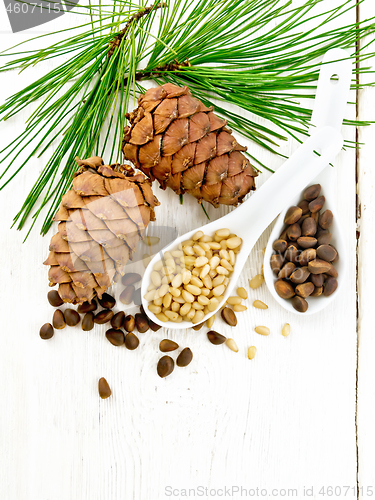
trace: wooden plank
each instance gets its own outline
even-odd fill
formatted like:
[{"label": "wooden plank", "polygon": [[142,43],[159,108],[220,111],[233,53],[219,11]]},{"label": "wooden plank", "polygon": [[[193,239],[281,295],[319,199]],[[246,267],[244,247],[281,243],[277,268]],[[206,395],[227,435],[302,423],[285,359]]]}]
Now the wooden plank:
[{"label": "wooden plank", "polygon": [[[374,125],[359,129],[358,138],[359,142],[364,143],[358,153],[358,176],[357,180],[358,202],[358,406],[357,410],[359,498],[368,498],[375,485],[375,430],[374,426],[375,416],[375,408],[373,402],[373,396],[374,364],[372,356],[375,351],[375,338],[373,332],[372,297],[372,251],[374,243],[373,229],[375,224],[375,216],[374,188],[375,176],[373,168]],[[374,120],[375,91],[373,87],[360,90],[359,95],[358,118],[362,120]],[[375,15],[375,5],[371,2],[365,2],[359,7],[360,19],[368,19]],[[374,81],[374,75],[364,74],[361,78],[361,83],[366,83]],[[364,62],[366,67],[375,67],[375,56]],[[368,48],[367,53],[372,49]]]},{"label": "wooden plank", "polygon": [[[47,254],[48,241],[34,232],[25,245],[21,244],[24,235],[8,229],[14,213],[19,207],[48,156],[33,160],[24,174],[0,194],[2,241],[1,247],[3,287],[1,293],[3,338],[0,367],[5,411],[0,412],[0,429],[2,448],[0,475],[0,496],[7,500],[42,500],[167,499],[167,488],[222,487],[266,488],[269,494],[273,488],[297,489],[298,498],[303,498],[303,487],[313,487],[316,496],[321,486],[356,485],[355,385],[356,380],[355,153],[350,150],[339,155],[336,165],[336,200],[342,223],[347,232],[347,253],[350,257],[346,289],[328,309],[310,319],[290,316],[275,302],[265,286],[249,293],[248,311],[238,315],[239,326],[234,330],[218,319],[214,328],[235,339],[241,351],[236,354],[224,346],[214,347],[206,339],[206,329],[177,333],[164,329],[156,333],[140,334],[141,346],[135,353],[111,346],[104,338],[104,326],[84,334],[79,327],[58,332],[50,342],[42,342],[38,335],[40,325],[51,318],[52,310],[44,298],[48,290],[46,271],[41,262]],[[207,221],[196,201],[186,198],[182,207],[173,192],[163,192],[154,186],[162,205],[157,210],[158,224],[176,227],[180,234]],[[181,347],[190,346],[195,358],[189,367],[175,370],[172,376],[162,380],[157,377],[155,367],[159,357],[158,344],[165,337],[175,339]],[[261,270],[263,248],[271,231],[268,227],[251,254],[239,283],[248,289],[248,279]],[[11,72],[1,79],[1,100],[39,74],[36,68],[21,78]],[[0,126],[1,143],[6,144],[23,125],[27,112]],[[113,390],[113,397],[103,402],[97,396],[97,379],[105,375]],[[252,330],[261,323],[270,326],[272,335],[262,338]],[[251,305],[254,299],[261,299],[269,305],[268,311],[255,310]],[[258,347],[257,357],[251,362],[245,357],[249,344]],[[286,321],[292,325],[290,338],[281,337],[281,328]],[[261,152],[264,161],[277,168],[282,162]],[[13,43],[13,36],[0,36],[1,49]],[[210,218],[216,218],[227,210],[209,208]],[[288,155],[295,149],[296,143],[288,143],[281,150]],[[354,130],[345,128],[345,137],[354,140]],[[257,185],[266,181],[269,175],[263,173]],[[352,13],[340,22],[353,22]],[[354,117],[354,107],[348,107],[348,116]],[[292,498],[297,496],[291,491],[281,497]]]}]

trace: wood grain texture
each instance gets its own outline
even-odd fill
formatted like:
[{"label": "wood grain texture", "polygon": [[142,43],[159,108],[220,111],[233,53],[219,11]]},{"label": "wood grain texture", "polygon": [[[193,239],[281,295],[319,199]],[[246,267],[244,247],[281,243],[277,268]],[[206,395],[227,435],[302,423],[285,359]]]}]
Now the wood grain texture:
[{"label": "wood grain texture", "polygon": [[[225,346],[212,346],[206,339],[206,328],[179,332],[163,329],[156,333],[140,334],[140,348],[133,352],[114,347],[104,339],[105,326],[86,333],[78,327],[57,331],[52,341],[41,342],[38,334],[40,326],[51,318],[52,310],[45,297],[48,290],[46,269],[41,263],[47,254],[48,241],[34,232],[23,246],[24,234],[9,229],[14,214],[20,206],[49,155],[32,161],[25,172],[0,193],[1,227],[1,324],[0,375],[2,383],[2,410],[0,414],[0,498],[6,500],[159,500],[167,498],[165,487],[182,488],[236,486],[247,488],[298,488],[298,498],[303,498],[303,487],[314,487],[316,494],[321,486],[349,485],[356,488],[357,462],[355,415],[356,409],[356,216],[355,151],[341,152],[336,164],[336,204],[347,233],[346,251],[350,258],[345,290],[329,308],[309,319],[289,315],[275,302],[265,286],[249,292],[248,311],[238,314],[239,325],[234,330],[217,318],[214,328],[236,340],[240,350],[235,354]],[[363,391],[359,400],[358,420],[360,441],[360,479],[374,484],[373,428],[368,417],[374,371],[372,360],[371,312],[365,317],[363,301],[361,312],[367,326],[362,328],[360,352],[367,359],[359,372]],[[186,197],[182,207],[174,193],[161,191],[154,185],[161,204],[156,213],[158,224],[174,227],[181,233],[207,222],[196,200]],[[156,376],[156,364],[160,356],[158,345],[162,338],[170,338],[192,349],[195,359],[186,369],[179,368],[166,380]],[[262,254],[271,228],[267,228],[250,255],[239,283],[249,291],[248,280],[261,270]],[[1,74],[1,100],[39,75],[40,69],[34,68],[20,78],[14,73]],[[23,112],[0,127],[1,144],[5,145],[19,132],[28,114]],[[2,23],[0,38],[0,50],[30,36],[30,32],[13,36]],[[370,177],[373,130],[366,130],[368,147],[361,150],[370,160],[361,162],[362,177]],[[112,388],[113,397],[102,402],[97,395],[97,381],[104,375]],[[366,190],[361,192],[362,208],[372,201],[371,182],[366,181]],[[262,151],[262,160],[276,169],[282,162]],[[267,325],[272,331],[268,338],[253,332],[256,325]],[[257,298],[270,305],[267,311],[257,310],[250,305]],[[253,362],[246,359],[247,348],[253,344],[259,350]],[[291,323],[292,333],[287,339],[281,336],[281,328],[287,322]],[[217,218],[227,210],[209,208],[210,218]],[[371,245],[362,246],[362,259],[370,259]],[[290,142],[282,147],[282,153],[290,154],[297,146]],[[344,134],[347,139],[355,140],[355,130],[345,127]],[[58,24],[75,24],[74,16],[65,16]],[[361,287],[369,287],[370,276],[362,274]],[[340,23],[354,22],[355,17],[352,11]],[[372,233],[372,215],[368,215],[367,234]],[[348,106],[348,117],[355,117],[355,106]],[[258,186],[267,180],[269,173],[259,176]],[[374,104],[374,93],[368,93],[368,102]],[[282,498],[297,498],[291,491]],[[112,291],[118,296],[120,288],[115,286]],[[333,6],[340,2],[325,0]],[[373,112],[366,109],[366,118]]]}]

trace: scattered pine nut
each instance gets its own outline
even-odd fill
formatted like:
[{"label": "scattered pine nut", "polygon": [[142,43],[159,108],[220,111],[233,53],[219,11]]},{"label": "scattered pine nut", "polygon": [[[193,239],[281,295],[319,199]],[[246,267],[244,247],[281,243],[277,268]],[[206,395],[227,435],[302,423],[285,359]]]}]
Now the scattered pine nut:
[{"label": "scattered pine nut", "polygon": [[252,289],[255,289],[259,287],[263,284],[264,280],[264,276],[262,274],[258,274],[249,281],[249,284]]},{"label": "scattered pine nut", "polygon": [[242,298],[240,297],[232,296],[227,299],[227,303],[231,305],[238,305],[242,303]]},{"label": "scattered pine nut", "polygon": [[262,309],[268,309],[268,305],[267,305],[263,302],[259,300],[255,300],[253,303],[253,305],[255,308]]},{"label": "scattered pine nut", "polygon": [[262,326],[258,326],[254,328],[255,332],[259,334],[264,336],[268,336],[270,333],[270,329],[268,327]]},{"label": "scattered pine nut", "polygon": [[248,359],[250,360],[254,359],[255,355],[256,355],[257,349],[255,346],[250,346],[248,349]]},{"label": "scattered pine nut", "polygon": [[291,328],[289,323],[287,323],[283,326],[282,331],[282,335],[285,337],[289,336],[290,332],[291,332]]},{"label": "scattered pine nut", "polygon": [[236,343],[233,338],[229,338],[226,340],[226,344],[232,351],[237,352],[239,351],[238,347]]},{"label": "scattered pine nut", "polygon": [[233,306],[233,310],[236,312],[242,312],[248,309],[247,308],[245,305],[238,304]]},{"label": "scattered pine nut", "polygon": [[238,296],[245,300],[246,298],[247,300],[248,296],[247,292],[244,287],[239,287],[238,289],[237,287],[237,292]]}]

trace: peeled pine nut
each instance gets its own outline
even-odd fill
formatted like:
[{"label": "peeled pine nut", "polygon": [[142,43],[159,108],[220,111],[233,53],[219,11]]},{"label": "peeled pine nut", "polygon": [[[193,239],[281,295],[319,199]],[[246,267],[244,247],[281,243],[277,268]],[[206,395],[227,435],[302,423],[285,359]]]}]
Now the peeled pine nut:
[{"label": "peeled pine nut", "polygon": [[216,287],[212,290],[213,295],[217,297],[222,295],[223,294],[225,290],[225,286],[223,284]]},{"label": "peeled pine nut", "polygon": [[183,269],[182,274],[182,281],[185,285],[189,283],[191,279],[191,275],[192,276],[190,271],[186,269]]},{"label": "peeled pine nut", "polygon": [[212,242],[209,242],[209,245],[212,250],[220,250],[222,248],[219,242],[214,241],[210,241]]},{"label": "peeled pine nut", "polygon": [[257,350],[255,346],[252,346],[248,348],[248,359],[250,360],[254,359],[254,358],[256,354]]},{"label": "peeled pine nut", "polygon": [[229,250],[229,260],[232,266],[234,266],[236,261],[236,255],[233,250]]},{"label": "peeled pine nut", "polygon": [[206,252],[211,250],[209,245],[207,245],[209,244],[201,241],[199,241],[199,246]]},{"label": "peeled pine nut", "polygon": [[164,322],[168,322],[169,320],[169,319],[164,313],[160,313],[155,315],[160,321]]},{"label": "peeled pine nut", "polygon": [[154,300],[156,292],[156,290],[152,290],[148,292],[144,295],[144,298],[145,300],[150,302]]},{"label": "peeled pine nut", "polygon": [[171,305],[171,310],[177,312],[181,311],[180,310],[180,306],[181,308],[180,304],[174,301],[173,301]]},{"label": "peeled pine nut", "polygon": [[156,271],[152,271],[150,277],[153,284],[157,287],[159,287],[161,284],[161,278],[160,274]]},{"label": "peeled pine nut", "polygon": [[209,275],[212,279],[213,278],[217,275],[217,273],[215,269],[211,269],[209,273]]},{"label": "peeled pine nut", "polygon": [[212,328],[213,325],[215,320],[215,315],[213,315],[207,320],[206,325],[208,328]]},{"label": "peeled pine nut", "polygon": [[192,320],[192,323],[197,324],[201,322],[204,318],[204,312],[201,310],[197,310]]},{"label": "peeled pine nut", "polygon": [[222,284],[224,281],[225,280],[225,276],[223,275],[218,275],[212,280],[212,284],[214,288],[215,287]]},{"label": "peeled pine nut", "polygon": [[148,286],[147,291],[150,291],[156,289],[155,285],[153,285],[152,283]]},{"label": "peeled pine nut", "polygon": [[253,302],[253,306],[256,308],[261,309],[268,309],[268,305],[267,305],[261,301],[260,300],[256,300]]},{"label": "peeled pine nut", "polygon": [[255,289],[259,287],[263,284],[264,280],[264,278],[262,274],[258,274],[249,281],[249,284],[252,289]]},{"label": "peeled pine nut", "polygon": [[199,287],[191,284],[187,284],[189,285],[185,285],[185,290],[186,290],[192,294],[197,296],[201,294],[201,291]]},{"label": "peeled pine nut", "polygon": [[237,312],[242,312],[248,309],[247,308],[245,305],[234,305],[233,308],[234,311]]},{"label": "peeled pine nut", "polygon": [[210,236],[208,235],[204,235],[199,239],[200,242],[204,242],[206,243],[214,241],[212,240],[214,239]]},{"label": "peeled pine nut", "polygon": [[[195,299],[194,298],[193,294],[192,294],[188,291],[187,290],[183,290],[181,295],[182,295],[183,300],[185,300],[187,302],[193,303]],[[187,286],[189,286],[188,284]]]},{"label": "peeled pine nut", "polygon": [[197,299],[198,303],[204,306],[208,305],[210,302],[210,298],[209,300],[206,296],[202,295],[199,295]]},{"label": "peeled pine nut", "polygon": [[220,258],[223,259],[228,260],[230,259],[228,251],[224,249],[221,249],[219,253]]},{"label": "peeled pine nut", "polygon": [[161,307],[151,303],[148,307],[148,310],[155,314],[155,315],[161,313]]},{"label": "peeled pine nut", "polygon": [[200,272],[201,271],[197,268],[194,268],[192,271],[192,275],[196,277],[199,276]]},{"label": "peeled pine nut", "polygon": [[227,275],[229,274],[229,272],[226,268],[219,265],[216,269],[216,270],[218,274]]},{"label": "peeled pine nut", "polygon": [[195,233],[192,238],[194,242],[198,240],[205,235],[204,234],[202,231],[199,231]]},{"label": "peeled pine nut", "polygon": [[242,298],[243,299],[247,299],[248,297],[247,291],[243,287],[239,287],[238,289],[237,287],[237,292],[238,296]]},{"label": "peeled pine nut", "polygon": [[201,256],[197,258],[194,263],[194,267],[198,268],[203,266],[208,263],[208,259],[204,256]]},{"label": "peeled pine nut", "polygon": [[175,321],[176,321],[179,315],[178,313],[170,310],[165,310],[164,312],[165,316],[167,316],[170,320]]},{"label": "peeled pine nut", "polygon": [[183,246],[183,250],[184,254],[188,256],[192,256],[194,255],[194,251],[192,246],[186,245],[188,246]]},{"label": "peeled pine nut", "polygon": [[167,284],[163,284],[157,291],[158,298],[159,297],[163,297],[167,294],[170,289],[169,285]]},{"label": "peeled pine nut", "polygon": [[220,258],[216,255],[215,255],[210,259],[209,264],[211,269],[216,269],[217,267],[220,263]]},{"label": "peeled pine nut", "polygon": [[181,316],[183,316],[187,315],[191,308],[191,304],[189,303],[185,303],[180,307],[180,311]]},{"label": "peeled pine nut", "polygon": [[179,250],[175,250],[171,252],[172,257],[182,257],[184,255],[183,252],[184,251]]},{"label": "peeled pine nut", "polygon": [[200,275],[199,275],[201,279],[202,279],[207,276],[210,270],[210,266],[211,265],[207,264],[205,265],[204,265],[200,273]]},{"label": "peeled pine nut", "polygon": [[192,320],[194,317],[196,313],[196,310],[195,309],[191,307],[191,308],[187,314],[186,313],[186,317],[188,320]]},{"label": "peeled pine nut", "polygon": [[199,245],[194,245],[193,248],[194,253],[199,256],[205,256],[205,250]]},{"label": "peeled pine nut", "polygon": [[220,229],[215,232],[215,236],[219,237],[220,238],[228,238],[230,234],[231,234],[229,229],[225,228],[221,229]]},{"label": "peeled pine nut", "polygon": [[183,280],[182,274],[179,273],[172,279],[171,284],[172,287],[177,289],[182,284]]},{"label": "peeled pine nut", "polygon": [[201,294],[202,296],[206,296],[206,297],[210,294],[211,290],[207,288],[202,288],[201,290]]},{"label": "peeled pine nut", "polygon": [[231,264],[225,259],[221,259],[220,263],[222,267],[223,267],[229,271],[232,272],[233,270],[233,268]]},{"label": "peeled pine nut", "polygon": [[194,303],[193,301],[192,307],[196,310],[203,310],[204,308],[204,306],[198,302],[196,300]]},{"label": "peeled pine nut", "polygon": [[236,305],[241,304],[243,298],[239,297],[232,296],[227,299],[227,303],[231,305]]},{"label": "peeled pine nut", "polygon": [[190,284],[198,287],[201,288],[203,287],[203,282],[197,277],[195,276],[194,275],[190,281]]},{"label": "peeled pine nut", "polygon": [[[213,282],[209,275],[207,275],[202,278],[201,276],[201,278],[205,288],[211,289],[213,286]],[[220,282],[219,284],[221,284]]]},{"label": "peeled pine nut", "polygon": [[167,308],[169,308],[171,304],[172,300],[172,295],[169,293],[167,293],[163,298],[163,306]]},{"label": "peeled pine nut", "polygon": [[225,343],[232,351],[237,352],[239,351],[238,347],[236,343],[233,338],[228,338]]},{"label": "peeled pine nut", "polygon": [[234,249],[238,247],[242,244],[242,239],[236,236],[234,237],[232,237],[226,240],[227,247],[230,249]]},{"label": "peeled pine nut", "polygon": [[163,302],[163,298],[159,297],[160,298],[154,299],[153,304],[157,306],[161,306]]},{"label": "peeled pine nut", "polygon": [[282,330],[282,334],[285,338],[286,337],[290,334],[291,329],[290,324],[286,323],[283,327]]},{"label": "peeled pine nut", "polygon": [[259,326],[254,328],[255,332],[259,334],[264,336],[268,336],[270,333],[270,329],[267,327],[263,326]]},{"label": "peeled pine nut", "polygon": [[169,294],[170,292],[172,296],[176,298],[180,296],[181,295],[181,291],[179,289],[172,287],[169,288]]},{"label": "peeled pine nut", "polygon": [[163,266],[163,262],[161,261],[159,261],[154,264],[153,269],[155,271],[159,271],[161,270]]}]

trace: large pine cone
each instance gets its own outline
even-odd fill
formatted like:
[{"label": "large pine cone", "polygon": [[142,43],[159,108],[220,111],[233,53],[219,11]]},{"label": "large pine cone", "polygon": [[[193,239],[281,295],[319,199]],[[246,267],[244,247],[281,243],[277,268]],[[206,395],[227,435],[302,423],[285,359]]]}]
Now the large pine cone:
[{"label": "large pine cone", "polygon": [[239,145],[230,130],[226,128],[227,122],[215,115],[212,108],[207,108],[199,99],[193,98],[187,86],[182,88],[169,83],[149,90],[138,99],[139,107],[127,116],[130,124],[125,130],[123,149],[125,159],[129,160],[153,180],[157,179],[163,189],[170,187],[178,194],[188,193],[196,197],[200,203],[203,199],[216,207],[220,204],[235,205],[242,202],[245,195],[255,188],[254,178],[258,175],[242,152],[247,149]]},{"label": "large pine cone", "polygon": [[100,157],[93,157],[86,160],[75,159],[80,167],[73,177],[73,188],[62,197],[60,208],[53,220],[59,221],[58,233],[53,236],[49,247],[50,253],[44,264],[50,266],[49,273],[50,286],[59,285],[58,293],[64,302],[76,303],[91,302],[96,295],[100,298],[112,283],[116,273],[124,274],[124,267],[134,252],[150,221],[155,220],[154,207],[159,204],[151,189],[151,182],[141,173],[136,174],[130,165],[105,165]]}]

